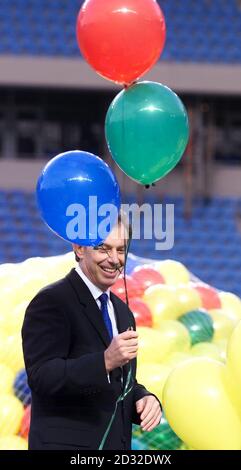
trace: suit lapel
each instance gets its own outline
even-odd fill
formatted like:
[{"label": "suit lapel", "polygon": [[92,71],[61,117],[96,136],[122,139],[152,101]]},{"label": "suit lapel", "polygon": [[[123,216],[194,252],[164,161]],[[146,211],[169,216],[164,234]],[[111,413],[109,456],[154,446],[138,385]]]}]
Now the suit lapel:
[{"label": "suit lapel", "polygon": [[96,302],[88,288],[77,272],[73,268],[67,276],[66,276],[72,287],[77,295],[78,299],[80,303],[84,308],[82,308],[84,313],[98,333],[102,339],[105,345],[108,347],[110,343],[110,338],[103,319],[102,314]]},{"label": "suit lapel", "polygon": [[[117,324],[118,332],[121,333],[128,330],[128,328],[132,326],[131,325],[130,319],[127,313],[122,301],[116,296],[114,294],[110,293],[110,298],[113,304],[115,312]],[[129,365],[127,364],[121,368],[123,371],[123,376],[124,384],[126,384],[127,376],[127,375],[129,371]]]},{"label": "suit lapel", "polygon": [[129,328],[130,324],[129,323],[129,319],[126,313],[122,303],[119,299],[120,298],[116,297],[111,291],[110,296],[110,297],[112,304],[113,304],[116,317],[117,325],[118,332],[121,333],[125,331]]},{"label": "suit lapel", "polygon": [[[107,330],[100,310],[96,302],[88,288],[77,272],[76,272],[74,267],[66,277],[70,283],[75,292],[82,307],[83,312],[96,330],[100,336],[106,347],[108,347],[110,343],[110,338]],[[119,334],[125,331],[131,326],[129,317],[125,310],[126,310],[122,302],[118,297],[111,293],[110,294],[110,298],[113,304],[114,309],[116,317],[117,327]]]}]

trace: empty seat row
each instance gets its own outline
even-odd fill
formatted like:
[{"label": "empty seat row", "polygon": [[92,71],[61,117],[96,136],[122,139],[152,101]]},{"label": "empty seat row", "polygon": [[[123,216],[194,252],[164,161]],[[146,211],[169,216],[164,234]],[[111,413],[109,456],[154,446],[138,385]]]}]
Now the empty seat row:
[{"label": "empty seat row", "polygon": [[[167,25],[167,37],[166,44],[163,54],[163,60],[178,61],[176,62],[189,61],[193,62],[236,63],[241,62],[240,41],[239,32],[241,28],[241,9],[238,1],[232,0],[226,1],[216,0],[212,2],[186,0],[182,2],[175,2],[168,0],[160,0],[160,5],[164,13]],[[77,15],[83,0],[1,0],[0,5],[0,32],[1,36],[0,49],[0,54],[6,54],[10,53],[18,55],[24,54],[37,55],[74,57],[80,55],[77,45],[75,30]]]}]

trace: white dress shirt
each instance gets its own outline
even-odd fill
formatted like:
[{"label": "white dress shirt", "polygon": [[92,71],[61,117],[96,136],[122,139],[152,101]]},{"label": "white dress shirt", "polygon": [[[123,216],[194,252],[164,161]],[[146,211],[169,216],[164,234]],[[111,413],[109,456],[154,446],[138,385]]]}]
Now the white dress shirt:
[{"label": "white dress shirt", "polygon": [[[95,285],[90,280],[84,273],[80,267],[79,264],[76,268],[76,271],[82,279],[89,289],[97,304],[100,309],[101,307],[101,303],[99,299],[97,298],[104,292],[100,289]],[[116,319],[113,305],[110,299],[110,289],[109,289],[105,292],[108,296],[107,307],[112,326],[113,333],[113,337],[114,337],[119,334],[118,333]]]}]

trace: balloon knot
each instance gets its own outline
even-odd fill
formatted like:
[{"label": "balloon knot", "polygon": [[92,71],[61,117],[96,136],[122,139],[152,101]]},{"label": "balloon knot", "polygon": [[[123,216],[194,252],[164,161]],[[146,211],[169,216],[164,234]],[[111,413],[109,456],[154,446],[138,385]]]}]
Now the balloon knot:
[{"label": "balloon knot", "polygon": [[124,89],[126,89],[130,88],[130,87],[135,85],[137,82],[137,80],[134,81],[129,83],[124,83]]}]

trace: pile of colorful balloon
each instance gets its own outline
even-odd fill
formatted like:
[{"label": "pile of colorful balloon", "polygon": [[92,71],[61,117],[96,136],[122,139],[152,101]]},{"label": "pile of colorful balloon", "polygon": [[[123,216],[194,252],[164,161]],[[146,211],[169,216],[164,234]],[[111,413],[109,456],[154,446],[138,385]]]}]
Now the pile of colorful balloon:
[{"label": "pile of colorful balloon", "polygon": [[[241,350],[241,300],[230,292],[218,292],[213,288],[193,277],[181,263],[171,260],[148,263],[148,260],[137,260],[130,254],[128,285],[129,289],[130,307],[136,318],[139,333],[138,380],[157,395],[163,404],[164,415],[160,426],[151,433],[143,433],[136,427],[133,433],[133,448],[140,449],[241,449],[241,377],[239,361]],[[114,289],[117,294],[124,297],[123,281],[119,279]]]},{"label": "pile of colorful balloon", "polygon": [[105,132],[107,144],[113,158],[119,167],[133,180],[144,185],[149,186],[163,177],[174,168],[182,156],[186,147],[189,133],[187,113],[183,104],[177,95],[169,88],[159,83],[149,81],[135,82],[152,68],[159,58],[164,48],[166,33],[166,27],[163,13],[156,0],[90,0],[86,0],[81,8],[77,20],[77,40],[82,55],[98,74],[107,79],[124,86],[124,90],[119,93],[112,102],[106,115]]},{"label": "pile of colorful balloon", "polygon": [[[159,397],[163,404],[164,414],[161,424],[152,433],[142,433],[139,427],[135,427],[133,433],[133,449],[241,449],[241,375],[240,371],[241,337],[241,299],[230,293],[217,291],[193,278],[185,267],[178,262],[169,260],[160,262],[138,258],[130,254],[127,269],[127,282],[130,306],[135,316],[139,334],[138,380]],[[0,449],[26,449],[29,426],[31,396],[24,368],[20,332],[26,306],[39,289],[65,275],[74,266],[73,252],[61,256],[42,258],[32,258],[17,264],[2,264],[0,268]],[[124,281],[120,278],[112,290],[121,298],[125,299]]]}]

